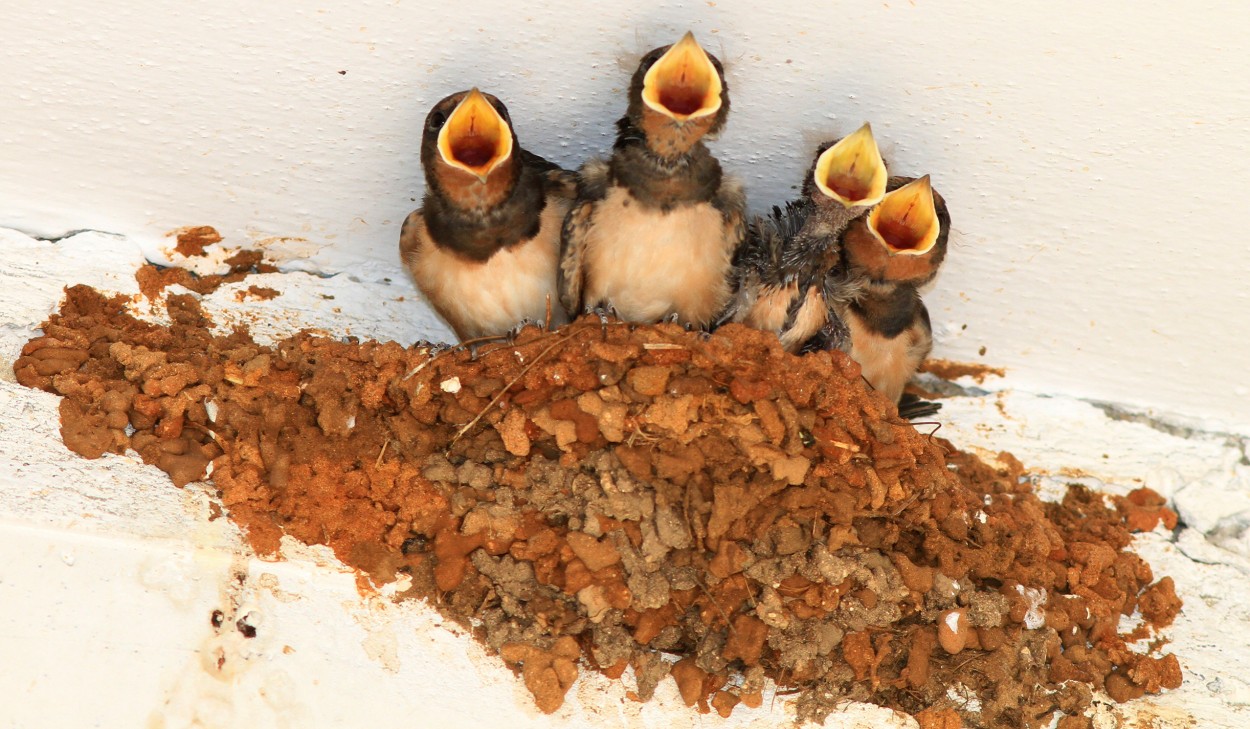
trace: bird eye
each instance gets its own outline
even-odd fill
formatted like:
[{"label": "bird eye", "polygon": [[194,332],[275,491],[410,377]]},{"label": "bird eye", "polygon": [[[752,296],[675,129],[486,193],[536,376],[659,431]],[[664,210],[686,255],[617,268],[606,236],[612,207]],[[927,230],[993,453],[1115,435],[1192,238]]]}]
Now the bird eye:
[{"label": "bird eye", "polygon": [[441,111],[436,111],[430,114],[428,122],[428,128],[431,130],[440,130],[446,121],[447,115]]},{"label": "bird eye", "polygon": [[645,72],[651,68],[667,51],[670,47],[663,47],[654,49],[646,54],[642,59],[639,65],[641,70]]}]

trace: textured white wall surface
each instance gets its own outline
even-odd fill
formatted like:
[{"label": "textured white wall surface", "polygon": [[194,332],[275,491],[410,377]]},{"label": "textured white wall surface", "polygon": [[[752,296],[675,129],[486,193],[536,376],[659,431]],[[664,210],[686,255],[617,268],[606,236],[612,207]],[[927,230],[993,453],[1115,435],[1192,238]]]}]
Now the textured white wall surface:
[{"label": "textured white wall surface", "polygon": [[[77,727],[627,726],[662,727],[778,726],[793,712],[783,699],[724,722],[682,708],[671,683],[645,708],[625,699],[623,685],[585,677],[555,718],[541,716],[513,675],[421,605],[361,596],[340,564],[316,551],[290,549],[287,562],[256,561],[226,519],[210,520],[211,488],[172,489],[164,475],[126,455],[86,461],[65,451],[56,430],[56,398],[12,383],[11,361],[70,283],[134,292],[134,267],[167,256],[171,228],[210,223],[230,247],[261,246],[290,269],[341,275],[272,274],[261,283],[283,291],[273,302],[236,303],[229,287],[205,301],[218,322],[245,321],[269,338],[304,327],[405,341],[448,334],[415,298],[395,256],[399,224],[422,196],[417,131],[431,103],[475,83],[508,102],[523,145],[570,167],[607,150],[635,59],[689,29],[727,64],[734,114],[714,150],[745,181],[757,212],[792,196],[816,143],[870,121],[895,172],[931,173],[955,215],[951,255],[928,299],[938,334],[937,356],[1006,366],[1014,392],[946,401],[943,436],[993,452],[1006,448],[1043,473],[1087,475],[1117,493],[1144,482],[1168,496],[1187,524],[1177,535],[1143,534],[1135,545],[1160,574],[1173,574],[1187,608],[1168,636],[1187,674],[1183,689],[1116,710],[1127,726],[1243,728],[1250,721],[1245,636],[1250,626],[1250,472],[1244,443],[1172,437],[1138,424],[1113,421],[1075,396],[1196,418],[1208,427],[1250,432],[1247,257],[1239,231],[1250,172],[1250,4],[1207,1],[1177,4],[901,0],[850,2],[424,2],[369,0],[323,2],[3,0],[0,21],[0,225],[52,238],[82,228],[126,235],[83,234],[51,244],[0,229],[0,728]],[[851,706],[827,727],[915,727],[909,719]],[[229,628],[245,615],[258,629],[252,640]],[[1098,726],[1115,726],[1112,709],[1102,706]],[[209,624],[213,609],[224,610],[224,629]]]},{"label": "textured white wall surface", "polygon": [[0,225],[48,236],[86,227],[138,236],[154,257],[161,234],[180,225],[212,224],[234,242],[261,241],[303,267],[373,279],[396,276],[398,226],[423,194],[418,156],[419,126],[433,101],[475,84],[508,102],[523,144],[569,167],[607,149],[635,58],[689,29],[727,64],[734,114],[715,151],[747,184],[756,211],[789,198],[808,165],[813,144],[870,121],[897,173],[930,173],[952,207],[955,232],[949,261],[929,299],[938,335],[937,356],[1007,366],[1020,386],[1216,420],[1214,427],[1250,429],[1250,391],[1242,377],[1250,352],[1244,333],[1250,265],[1236,224],[1245,209],[1244,181],[1250,177],[1249,4],[1206,0],[1178,3],[1067,0],[1039,3],[909,1],[781,2],[605,0],[596,3],[374,0],[320,2],[6,0],[0,30]]}]

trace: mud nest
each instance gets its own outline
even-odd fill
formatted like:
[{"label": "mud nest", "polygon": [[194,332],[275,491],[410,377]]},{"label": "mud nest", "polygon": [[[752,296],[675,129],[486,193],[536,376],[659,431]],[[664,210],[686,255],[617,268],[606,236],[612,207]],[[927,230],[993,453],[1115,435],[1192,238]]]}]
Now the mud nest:
[{"label": "mud nest", "polygon": [[[1095,687],[1122,701],[1180,685],[1176,656],[1127,644],[1150,638],[1180,610],[1170,577],[1154,582],[1149,565],[1126,549],[1132,531],[1176,522],[1157,495],[1143,489],[1122,500],[1072,486],[1061,504],[1039,501],[1014,457],[992,467],[899,419],[894,406],[862,384],[857,365],[839,353],[789,356],[770,335],[731,325],[709,337],[671,326],[636,326],[583,319],[555,332],[526,329],[511,343],[483,346],[474,353],[297,335],[267,349],[242,330],[218,337],[193,295],[169,295],[170,327],[140,322],[127,313],[125,299],[74,286],[14,367],[20,383],[58,393],[65,445],[88,458],[133,449],[181,485],[207,476],[258,553],[275,553],[282,535],[329,547],[379,584],[411,574],[410,591],[468,628],[521,675],[540,709],[554,712],[581,670],[624,679],[631,697],[644,701],[671,675],[687,705],[728,715],[738,703],[758,707],[767,678],[796,699],[800,719],[821,720],[846,699],[871,702],[915,714],[923,727],[1039,727],[1063,712],[1059,727],[1082,727]],[[1132,634],[1119,633],[1120,618],[1138,612],[1142,622]]]}]

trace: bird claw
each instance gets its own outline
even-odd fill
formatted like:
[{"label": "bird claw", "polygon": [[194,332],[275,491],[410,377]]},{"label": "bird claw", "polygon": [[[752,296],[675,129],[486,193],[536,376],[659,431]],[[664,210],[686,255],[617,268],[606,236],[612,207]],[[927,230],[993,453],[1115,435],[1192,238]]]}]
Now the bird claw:
[{"label": "bird claw", "polygon": [[589,307],[584,311],[588,314],[592,314],[598,317],[601,327],[603,340],[607,340],[607,325],[614,319],[620,319],[615,308],[609,304],[606,306],[599,306]]},{"label": "bird claw", "polygon": [[424,353],[427,358],[403,376],[403,381],[407,381],[420,372],[437,358],[459,346],[444,342],[430,342],[424,344]]},{"label": "bird claw", "polygon": [[516,338],[525,327],[530,326],[534,326],[545,329],[546,328],[544,323],[527,317],[520,320],[505,334],[506,340],[510,343],[514,342]]},{"label": "bird claw", "polygon": [[612,319],[619,319],[619,315],[615,307],[611,305],[605,306],[597,306],[588,308],[585,313],[593,314],[599,318],[601,323],[605,325]]}]

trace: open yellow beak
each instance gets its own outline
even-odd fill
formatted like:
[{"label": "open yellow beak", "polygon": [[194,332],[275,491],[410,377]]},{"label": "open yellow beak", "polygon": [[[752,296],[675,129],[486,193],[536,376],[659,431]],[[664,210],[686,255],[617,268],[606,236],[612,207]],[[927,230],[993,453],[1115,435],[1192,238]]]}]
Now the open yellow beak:
[{"label": "open yellow beak", "polygon": [[866,123],[855,132],[847,136],[823,152],[817,160],[814,175],[814,181],[822,193],[841,202],[845,207],[870,206],[881,201],[885,193],[887,181],[887,171],[869,124]]},{"label": "open yellow beak", "polygon": [[445,162],[476,176],[484,182],[492,171],[512,155],[512,134],[509,125],[478,89],[474,87],[467,96],[456,106],[440,131],[438,138],[438,148],[440,155]]},{"label": "open yellow beak", "polygon": [[923,255],[933,248],[941,232],[929,176],[926,175],[887,194],[878,206],[869,213],[867,224],[871,232],[892,254]]},{"label": "open yellow beak", "polygon": [[722,80],[710,58],[697,42],[691,32],[687,32],[679,42],[675,44],[654,63],[644,77],[642,99],[648,107],[677,121],[682,122],[715,114],[721,107]]}]

